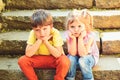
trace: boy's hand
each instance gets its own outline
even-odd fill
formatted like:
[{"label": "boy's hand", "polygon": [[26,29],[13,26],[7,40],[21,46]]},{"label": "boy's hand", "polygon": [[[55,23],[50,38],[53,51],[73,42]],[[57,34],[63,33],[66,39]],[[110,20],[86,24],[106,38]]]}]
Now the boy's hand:
[{"label": "boy's hand", "polygon": [[48,36],[44,36],[46,37],[41,38],[43,42],[46,41],[47,41],[53,37],[54,36],[50,35]]}]

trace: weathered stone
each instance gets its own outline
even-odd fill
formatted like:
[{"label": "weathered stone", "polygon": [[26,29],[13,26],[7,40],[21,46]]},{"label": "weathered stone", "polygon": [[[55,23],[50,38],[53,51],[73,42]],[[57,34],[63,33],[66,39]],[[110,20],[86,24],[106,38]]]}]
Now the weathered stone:
[{"label": "weathered stone", "polygon": [[53,0],[20,0],[22,1],[14,0],[7,0],[5,1],[6,5],[6,9],[11,9],[9,10],[18,9],[25,10],[25,9],[29,10],[30,9],[66,9],[81,8],[88,8],[92,7],[93,0],[84,0],[86,1],[80,0],[59,0],[61,1]]},{"label": "weathered stone", "polygon": [[0,36],[0,55],[3,54],[4,55],[8,55],[6,54],[11,55],[13,55],[18,54],[16,55],[20,54],[24,54],[26,45],[26,41],[28,37],[28,32],[19,32],[19,34],[16,34],[16,32],[10,32],[6,33],[1,33]]},{"label": "weathered stone", "polygon": [[[32,10],[30,11],[17,11],[7,12],[3,13],[0,19],[1,23],[2,23],[2,27],[0,33],[3,30],[9,31],[12,30],[24,30],[31,29],[30,18],[30,17],[34,11]],[[91,11],[91,15],[92,14],[94,19],[93,20],[93,24],[94,22],[93,26],[96,28],[101,29],[119,29],[120,27],[120,11],[118,10],[116,11],[111,10],[107,11]],[[51,15],[52,14],[54,21],[54,27],[60,30],[65,30],[64,23],[65,25],[65,19],[67,15],[70,10],[50,10]]]},{"label": "weathered stone", "polygon": [[105,32],[103,33],[102,34],[102,38],[101,36],[102,40],[102,53],[105,54],[115,54],[120,53],[120,39],[119,35],[120,37],[120,32]]},{"label": "weathered stone", "polygon": [[120,19],[120,15],[115,15],[109,16],[110,15],[106,16],[94,16],[94,27],[101,29],[119,29],[120,27],[120,21],[119,23]]},{"label": "weathered stone", "polygon": [[[24,54],[25,49],[26,45],[26,41],[27,41],[29,35],[29,31],[15,32],[16,31],[12,32],[0,33],[0,55],[8,55],[6,54],[13,55]],[[67,55],[67,48],[66,44],[64,31],[60,31],[60,33],[62,37],[65,44],[63,46],[65,52]],[[95,32],[95,38],[97,42],[98,47],[100,48],[100,47],[99,32]]]},{"label": "weathered stone", "polygon": [[0,22],[0,31],[2,28],[2,24]]},{"label": "weathered stone", "polygon": [[108,8],[106,9],[110,8],[108,9],[113,8],[120,8],[120,0],[95,0],[96,2],[96,7],[99,8]]},{"label": "weathered stone", "polygon": [[2,0],[0,0],[0,14],[1,12],[1,11],[5,9],[5,5]]},{"label": "weathered stone", "polygon": [[2,70],[0,68],[0,80],[27,80],[24,75],[20,70],[8,70],[10,69]]},{"label": "weathered stone", "polygon": [[[97,65],[95,66],[94,65],[93,72],[93,73],[95,80],[120,80],[120,64],[117,60],[118,58],[114,56],[100,56],[100,59]],[[0,65],[3,65],[1,66],[0,67],[0,80],[27,80],[22,72],[19,67],[17,63],[18,58],[14,58],[0,57]],[[39,79],[40,80],[53,80],[54,78],[55,73],[55,69],[35,69],[35,71]],[[82,80],[82,76],[80,70],[78,69],[76,73],[76,79],[74,80]],[[94,68],[96,67],[99,67],[95,69]]]},{"label": "weathered stone", "polygon": [[25,53],[26,41],[22,41],[10,40],[12,41],[6,40],[0,40],[0,55],[14,55],[18,54],[16,55],[23,54]]}]

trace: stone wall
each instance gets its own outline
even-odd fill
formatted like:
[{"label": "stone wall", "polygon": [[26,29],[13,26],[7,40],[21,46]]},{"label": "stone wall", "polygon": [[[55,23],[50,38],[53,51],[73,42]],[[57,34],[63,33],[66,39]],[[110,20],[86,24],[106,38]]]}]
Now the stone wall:
[{"label": "stone wall", "polygon": [[[69,9],[78,8],[76,9],[85,8],[91,8],[95,7],[101,9],[109,9],[120,8],[120,0],[83,0],[85,1],[81,0],[58,0],[60,1],[54,0],[19,0],[21,1],[17,0],[1,0],[0,3],[1,4],[2,4],[0,7],[0,11],[5,8],[5,9],[10,10],[17,10],[15,9],[23,10],[30,9],[28,10],[35,9],[41,9],[39,8],[46,9]],[[5,5],[5,6],[2,5],[6,4]]]},{"label": "stone wall", "polygon": [[5,5],[2,0],[0,0],[0,14],[3,9],[4,11]]}]

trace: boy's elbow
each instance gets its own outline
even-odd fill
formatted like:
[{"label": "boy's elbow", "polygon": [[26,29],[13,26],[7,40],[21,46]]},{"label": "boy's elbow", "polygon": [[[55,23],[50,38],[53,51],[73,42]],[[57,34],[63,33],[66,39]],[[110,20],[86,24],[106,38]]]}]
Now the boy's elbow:
[{"label": "boy's elbow", "polygon": [[62,55],[57,55],[54,57],[58,58]]},{"label": "boy's elbow", "polygon": [[60,53],[54,56],[55,58],[59,58],[62,54],[63,53]]},{"label": "boy's elbow", "polygon": [[33,55],[25,53],[27,54],[24,54],[28,57],[32,57]]}]

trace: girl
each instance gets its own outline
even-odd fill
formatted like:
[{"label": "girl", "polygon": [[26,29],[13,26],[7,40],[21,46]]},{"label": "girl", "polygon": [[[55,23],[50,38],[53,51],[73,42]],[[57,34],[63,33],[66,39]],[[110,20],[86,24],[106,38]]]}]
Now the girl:
[{"label": "girl", "polygon": [[92,67],[98,62],[99,56],[99,51],[95,41],[94,36],[92,31],[93,27],[93,18],[89,12],[87,11],[89,10],[84,9],[80,11],[76,10],[74,10],[69,13],[68,14],[66,22],[66,29],[67,27],[66,35],[68,36],[66,36],[68,51],[69,55],[68,53],[68,58],[69,58],[71,63],[69,71],[66,77],[67,80],[75,80],[75,77],[77,65],[79,67],[83,76],[83,80],[94,80],[93,74],[92,71]]}]

